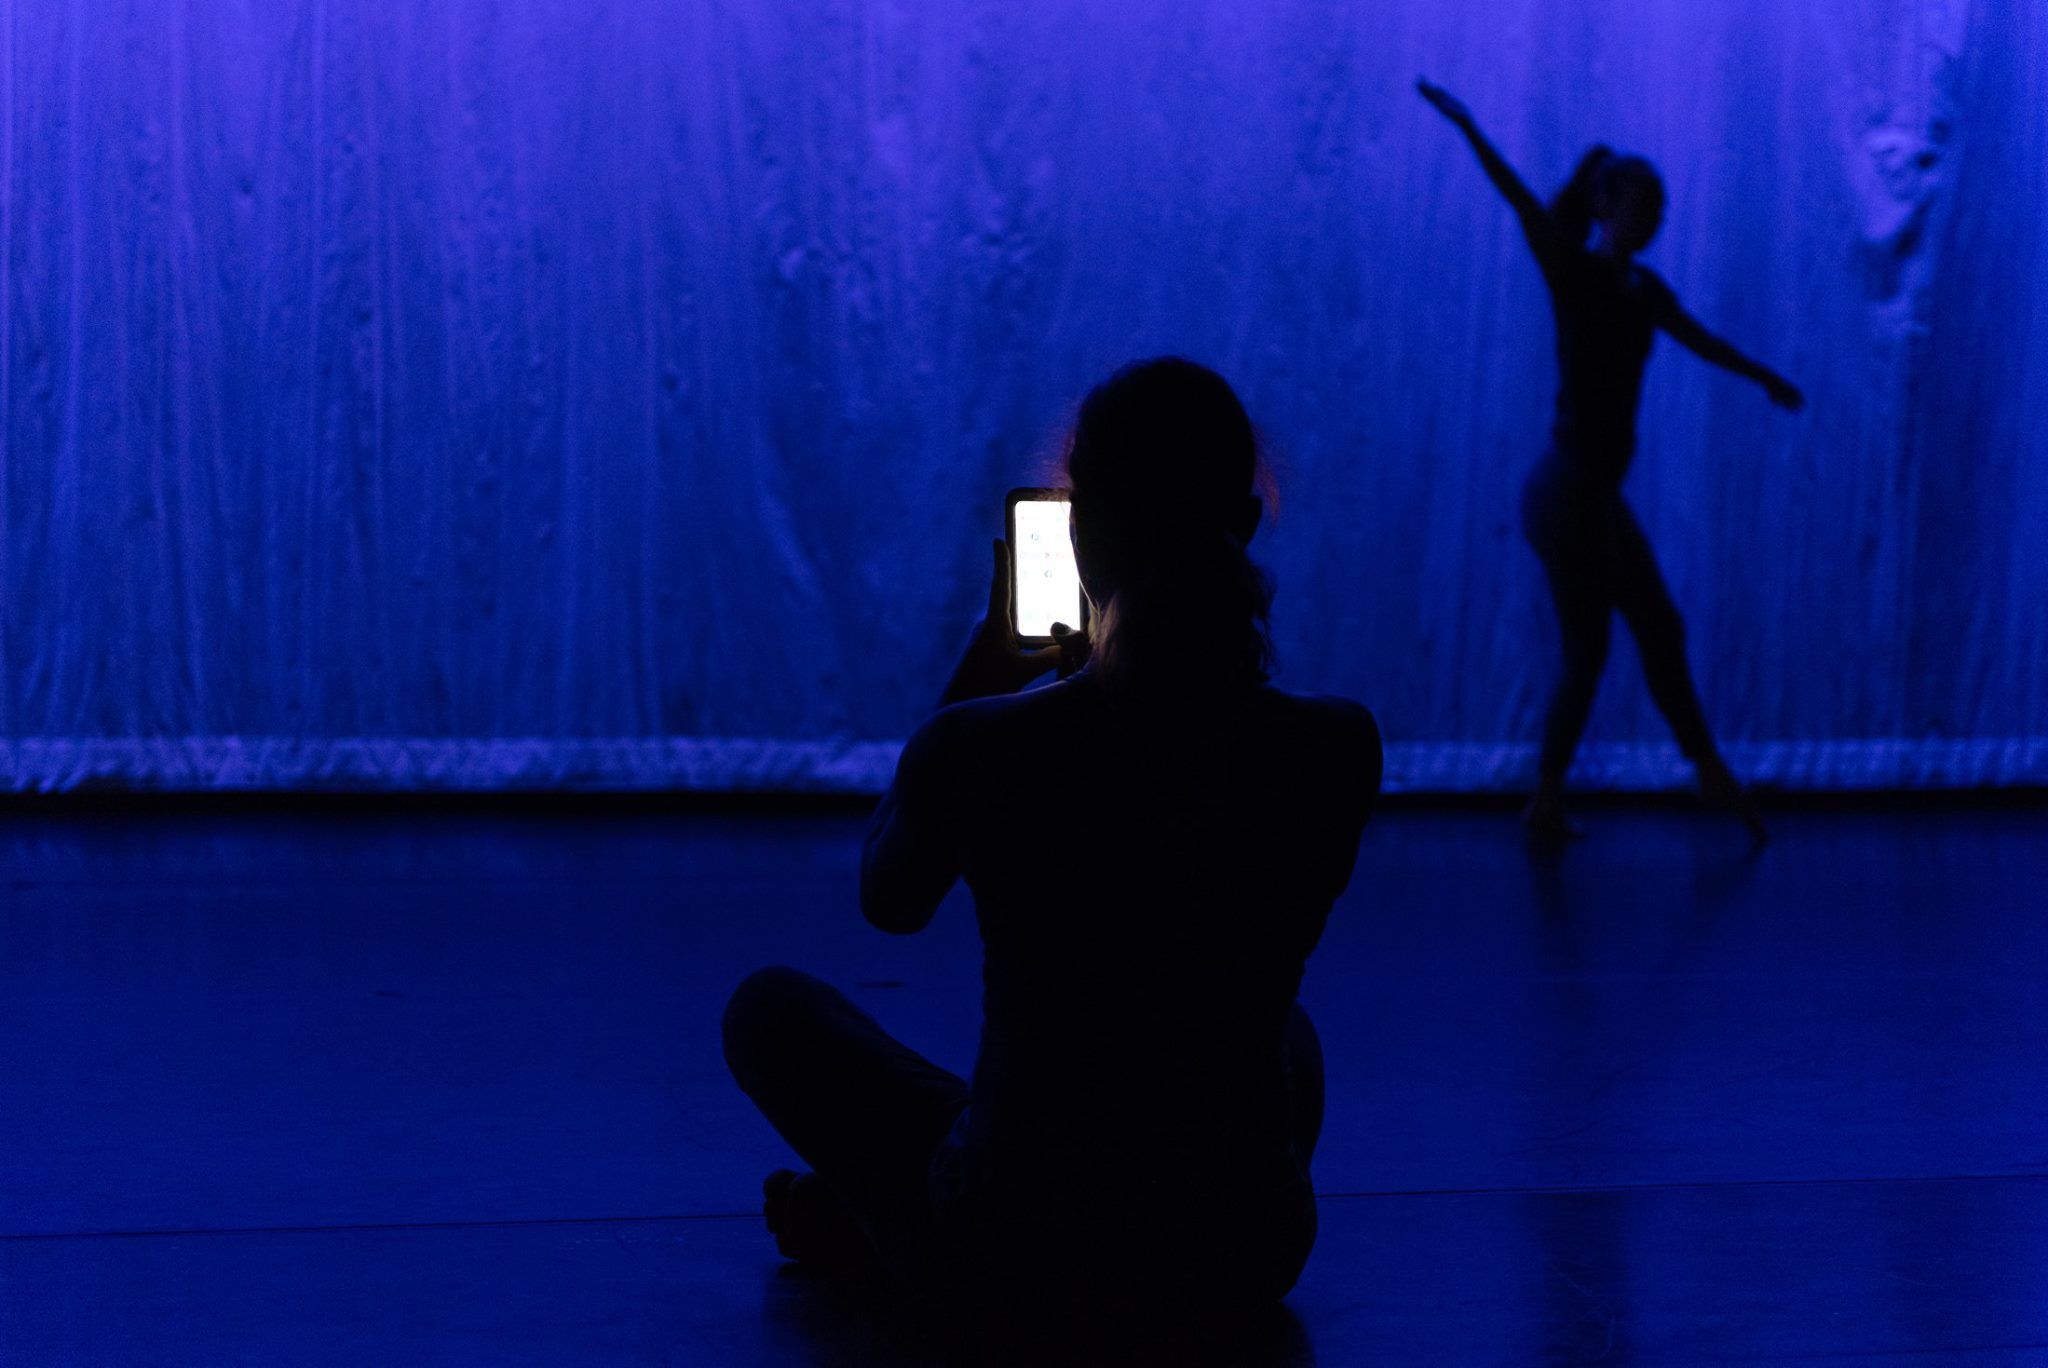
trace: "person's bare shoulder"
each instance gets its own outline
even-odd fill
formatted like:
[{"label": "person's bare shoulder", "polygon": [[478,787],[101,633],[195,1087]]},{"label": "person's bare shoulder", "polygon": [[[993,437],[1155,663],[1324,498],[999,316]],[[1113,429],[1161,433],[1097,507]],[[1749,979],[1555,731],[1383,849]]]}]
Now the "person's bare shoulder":
[{"label": "person's bare shoulder", "polygon": [[1057,733],[1068,704],[1065,684],[1054,684],[1016,694],[974,699],[946,706],[927,720],[912,737],[906,749],[927,757],[930,765],[953,771],[976,768],[1021,745],[1030,746],[1034,737]]},{"label": "person's bare shoulder", "polygon": [[1365,705],[1349,698],[1324,694],[1295,694],[1268,687],[1262,691],[1262,703],[1306,763],[1331,774],[1339,785],[1369,798],[1378,793],[1383,775],[1383,745],[1376,719]]}]

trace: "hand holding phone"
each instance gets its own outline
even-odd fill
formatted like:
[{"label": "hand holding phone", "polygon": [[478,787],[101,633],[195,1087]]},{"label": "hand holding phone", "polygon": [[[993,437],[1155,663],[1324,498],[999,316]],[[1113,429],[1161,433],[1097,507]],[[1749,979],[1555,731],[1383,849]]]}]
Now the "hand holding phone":
[{"label": "hand holding phone", "polygon": [[[1068,510],[1065,491],[1045,489],[1013,490],[1006,501],[1006,536],[993,543],[994,562],[986,612],[941,696],[941,706],[988,696],[1014,693],[1054,669],[1064,678],[1085,663],[1089,649],[1085,632],[1087,605],[1080,583],[1067,522]],[[1054,626],[1073,629],[1068,635],[1055,634]]]},{"label": "hand holding phone", "polygon": [[1006,498],[1006,529],[1010,550],[1011,584],[1009,615],[1015,642],[1024,647],[1051,645],[1056,640],[1052,628],[1059,623],[1077,631],[1085,626],[1086,602],[1080,580],[1070,532],[1070,508],[1067,491],[1041,488],[1013,489]]}]

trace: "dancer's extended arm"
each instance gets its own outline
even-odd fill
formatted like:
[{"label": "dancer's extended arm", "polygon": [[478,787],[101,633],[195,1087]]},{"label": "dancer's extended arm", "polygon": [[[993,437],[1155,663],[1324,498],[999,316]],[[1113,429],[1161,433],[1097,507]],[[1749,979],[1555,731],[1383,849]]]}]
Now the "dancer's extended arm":
[{"label": "dancer's extended arm", "polygon": [[1804,395],[1797,386],[1770,367],[1748,356],[1730,343],[1712,332],[1696,318],[1684,310],[1674,299],[1659,322],[1661,327],[1678,342],[1708,362],[1761,385],[1775,404],[1790,412],[1799,412],[1805,405]]}]

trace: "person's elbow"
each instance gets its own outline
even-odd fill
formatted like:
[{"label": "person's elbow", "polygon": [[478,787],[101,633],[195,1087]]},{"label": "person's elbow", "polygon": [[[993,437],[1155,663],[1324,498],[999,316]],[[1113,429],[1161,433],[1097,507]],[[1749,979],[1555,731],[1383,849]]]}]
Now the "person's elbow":
[{"label": "person's elbow", "polygon": [[923,930],[930,922],[936,910],[936,902],[930,903],[863,887],[861,908],[864,919],[875,928],[893,935],[908,936]]},{"label": "person's elbow", "polygon": [[894,935],[913,935],[929,924],[947,889],[918,886],[931,882],[906,879],[900,872],[892,870],[870,850],[863,859],[860,883],[860,906],[863,918],[872,926]]}]

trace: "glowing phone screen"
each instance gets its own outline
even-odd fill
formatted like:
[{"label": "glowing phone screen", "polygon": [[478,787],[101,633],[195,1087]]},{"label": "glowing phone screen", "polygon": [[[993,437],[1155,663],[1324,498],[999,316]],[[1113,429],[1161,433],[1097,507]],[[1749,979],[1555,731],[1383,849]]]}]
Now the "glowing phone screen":
[{"label": "glowing phone screen", "polygon": [[1014,504],[1013,553],[1014,584],[1013,613],[1018,637],[1048,638],[1056,621],[1077,629],[1082,625],[1082,593],[1069,532],[1069,504],[1061,500],[1021,500]]}]

